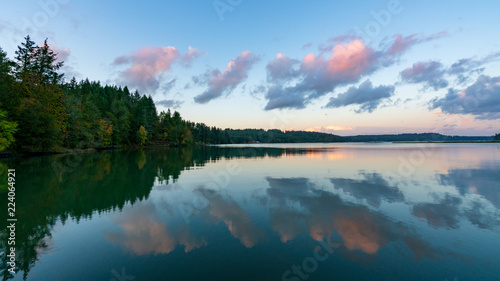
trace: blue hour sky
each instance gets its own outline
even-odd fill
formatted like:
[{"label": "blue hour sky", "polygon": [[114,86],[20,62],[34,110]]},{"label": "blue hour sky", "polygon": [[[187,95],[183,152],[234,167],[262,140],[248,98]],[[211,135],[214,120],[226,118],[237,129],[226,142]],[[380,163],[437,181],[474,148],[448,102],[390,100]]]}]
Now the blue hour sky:
[{"label": "blue hour sky", "polygon": [[65,63],[64,71],[67,78],[99,80],[103,83],[125,86],[152,96],[159,110],[174,109],[190,120],[224,128],[271,128],[319,131],[345,135],[416,132],[437,132],[452,135],[492,135],[500,131],[500,38],[498,13],[500,5],[497,1],[482,1],[478,4],[470,1],[307,1],[299,0],[277,1],[242,0],[158,1],[87,1],[65,0],[15,1],[0,0],[0,45],[12,59],[17,47],[28,33],[38,43],[46,38]]}]

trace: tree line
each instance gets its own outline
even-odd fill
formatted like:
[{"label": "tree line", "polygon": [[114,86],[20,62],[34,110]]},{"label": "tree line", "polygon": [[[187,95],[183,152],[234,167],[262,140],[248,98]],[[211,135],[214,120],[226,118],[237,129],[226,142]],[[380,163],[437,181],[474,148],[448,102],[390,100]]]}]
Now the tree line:
[{"label": "tree line", "polygon": [[63,65],[46,41],[39,46],[27,36],[16,52],[14,60],[9,60],[6,53],[0,48],[0,150],[29,151],[37,151],[58,150],[62,148],[74,149],[95,148],[114,146],[157,144],[165,144],[179,146],[197,143],[226,143],[230,142],[227,130],[187,121],[182,118],[179,112],[158,112],[151,96],[142,95],[137,91],[132,92],[126,87],[106,85],[86,79],[78,82],[75,78],[65,83],[63,75],[58,72]]}]

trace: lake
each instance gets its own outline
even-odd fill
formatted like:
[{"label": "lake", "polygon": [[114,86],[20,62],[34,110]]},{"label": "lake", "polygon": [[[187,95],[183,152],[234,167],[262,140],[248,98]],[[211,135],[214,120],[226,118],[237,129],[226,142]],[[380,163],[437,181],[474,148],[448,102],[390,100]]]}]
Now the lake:
[{"label": "lake", "polygon": [[[121,150],[82,154],[48,156],[0,161],[2,221],[4,225],[1,230],[3,280],[261,280],[500,280],[500,144],[400,144],[378,143],[374,144],[314,144],[199,146],[188,148],[158,148],[138,150]],[[17,272],[14,276],[7,271],[7,176],[7,169],[16,169],[16,238]]]}]

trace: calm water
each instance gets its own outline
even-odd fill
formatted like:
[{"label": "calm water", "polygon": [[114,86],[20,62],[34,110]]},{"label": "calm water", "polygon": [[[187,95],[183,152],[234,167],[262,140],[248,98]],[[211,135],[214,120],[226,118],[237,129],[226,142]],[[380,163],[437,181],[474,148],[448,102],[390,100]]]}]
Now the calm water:
[{"label": "calm water", "polygon": [[78,155],[61,155],[0,162],[1,207],[7,209],[6,176],[8,168],[16,168],[17,193],[16,197],[18,274],[12,275],[5,271],[6,226],[7,214],[1,211],[2,271],[5,280],[179,280],[500,280],[500,146],[496,144],[374,144],[308,145],[205,147],[104,152]]}]

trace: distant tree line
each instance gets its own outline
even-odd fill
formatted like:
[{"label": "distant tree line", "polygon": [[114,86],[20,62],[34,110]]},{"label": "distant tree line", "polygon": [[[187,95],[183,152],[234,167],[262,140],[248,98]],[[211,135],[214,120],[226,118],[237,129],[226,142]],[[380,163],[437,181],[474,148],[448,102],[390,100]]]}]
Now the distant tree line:
[{"label": "distant tree line", "polygon": [[494,138],[495,140],[500,141],[500,133],[498,134],[496,134]]},{"label": "distant tree line", "polygon": [[326,133],[299,131],[283,131],[276,129],[265,130],[261,129],[243,129],[239,130],[229,129],[228,133],[230,141],[234,143],[302,143],[325,142],[341,142],[346,141],[345,138],[335,135]]}]

